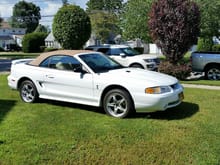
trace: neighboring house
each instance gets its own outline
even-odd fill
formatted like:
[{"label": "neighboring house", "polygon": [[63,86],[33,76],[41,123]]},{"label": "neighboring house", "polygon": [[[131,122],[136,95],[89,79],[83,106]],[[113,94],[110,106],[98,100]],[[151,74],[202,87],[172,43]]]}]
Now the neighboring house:
[{"label": "neighboring house", "polygon": [[8,45],[12,44],[16,44],[20,46],[20,47],[22,46],[21,42],[22,44],[22,39],[26,32],[26,29],[24,28],[12,28],[8,23],[3,21],[1,24],[0,29],[0,47],[4,48]]},{"label": "neighboring house", "polygon": [[55,37],[54,37],[52,32],[48,33],[50,34],[45,38],[45,46],[49,48],[57,48],[57,49],[61,48],[61,46],[58,42],[58,41],[55,40]]}]

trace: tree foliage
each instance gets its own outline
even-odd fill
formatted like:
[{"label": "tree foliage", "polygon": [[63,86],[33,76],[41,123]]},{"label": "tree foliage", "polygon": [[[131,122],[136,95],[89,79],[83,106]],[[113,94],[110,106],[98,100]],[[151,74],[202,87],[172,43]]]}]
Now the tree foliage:
[{"label": "tree foliage", "polygon": [[69,5],[68,0],[62,0],[63,5]]},{"label": "tree foliage", "polygon": [[91,19],[92,29],[92,31],[96,37],[96,39],[100,40],[105,43],[107,41],[111,38],[114,38],[111,36],[117,35],[120,31],[120,29],[118,25],[119,19],[118,15],[121,12],[123,0],[98,0],[100,1],[94,0],[89,0],[87,3],[87,8],[86,10],[89,15]]},{"label": "tree foliage", "polygon": [[91,23],[93,31],[94,35],[95,33],[96,38],[100,40],[104,43],[106,43],[111,36],[111,35],[118,34],[119,34],[120,30],[120,29],[117,25],[118,20],[114,13],[110,13],[102,11],[98,11],[90,14]]},{"label": "tree foliage", "polygon": [[45,44],[45,42],[44,41],[47,35],[47,33],[37,32],[33,32],[35,33],[29,33],[24,36],[22,42],[22,51],[26,53],[41,52],[41,46],[44,46]]},{"label": "tree foliage", "polygon": [[149,18],[148,14],[151,8],[152,2],[154,0],[128,0],[127,3],[125,3],[123,11],[121,15],[121,21],[120,25],[123,31],[123,37],[129,40],[132,39],[140,38],[140,39],[145,41],[146,42],[150,42],[149,30],[147,22],[148,22]]},{"label": "tree foliage", "polygon": [[115,13],[119,13],[122,8],[122,6],[123,0],[89,0],[86,5],[87,5],[87,9],[86,9],[89,13],[95,10],[108,11],[106,12]]},{"label": "tree foliage", "polygon": [[200,14],[199,8],[197,4],[189,0],[158,0],[152,4],[152,9],[150,13],[150,18],[149,23],[148,21],[151,36],[153,40],[157,45],[157,46],[161,48],[162,53],[166,56],[167,60],[174,64],[183,58],[184,54],[188,51],[191,46],[197,42],[197,38],[199,34]]},{"label": "tree foliage", "polygon": [[47,27],[43,25],[39,24],[35,30],[34,32],[41,32],[49,34],[48,33],[50,32],[49,27]]},{"label": "tree foliage", "polygon": [[57,13],[54,18],[52,28],[53,34],[56,39],[61,45],[64,49],[78,49],[82,48],[86,41],[90,38],[91,32],[91,24],[90,19],[86,12],[78,6],[72,5],[64,5]]},{"label": "tree foliage", "polygon": [[40,11],[40,7],[39,7],[34,4],[30,2],[31,3],[24,1],[19,1],[18,4],[17,2],[13,8],[13,14],[11,18],[11,22],[10,22],[12,27],[19,28],[25,28],[27,29],[26,32],[29,33],[33,32],[35,30],[39,23],[39,21],[41,18]]},{"label": "tree foliage", "polygon": [[205,0],[193,0],[199,5],[201,13],[201,32],[200,37],[205,38],[211,38],[214,36],[220,37],[220,30],[219,32],[220,26],[220,13],[219,15],[220,7],[220,1],[218,0],[213,0],[209,1]]}]

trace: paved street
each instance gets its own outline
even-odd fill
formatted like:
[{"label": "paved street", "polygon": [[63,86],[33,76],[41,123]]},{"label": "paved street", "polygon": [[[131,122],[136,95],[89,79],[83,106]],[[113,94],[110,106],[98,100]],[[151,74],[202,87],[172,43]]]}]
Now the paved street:
[{"label": "paved street", "polygon": [[0,72],[9,71],[11,66],[11,60],[7,59],[0,59]]}]

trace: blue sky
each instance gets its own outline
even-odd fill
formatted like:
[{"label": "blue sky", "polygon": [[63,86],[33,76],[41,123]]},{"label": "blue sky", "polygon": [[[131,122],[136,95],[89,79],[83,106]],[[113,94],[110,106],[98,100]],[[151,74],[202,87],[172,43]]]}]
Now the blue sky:
[{"label": "blue sky", "polygon": [[[26,0],[27,2],[31,2],[40,7],[41,9],[41,14],[42,18],[40,22],[41,24],[50,26],[52,23],[52,19],[54,18],[50,17],[55,14],[62,5],[62,0]],[[17,2],[18,4],[19,0],[1,0],[0,3],[0,17],[4,18],[5,19],[9,18],[12,14],[13,7]],[[84,9],[86,8],[86,4],[88,0],[68,0],[69,3],[77,5]]]}]

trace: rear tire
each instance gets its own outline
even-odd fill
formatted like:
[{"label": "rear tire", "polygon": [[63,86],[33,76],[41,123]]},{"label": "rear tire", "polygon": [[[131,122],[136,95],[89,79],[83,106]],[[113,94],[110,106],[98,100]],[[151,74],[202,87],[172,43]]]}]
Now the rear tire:
[{"label": "rear tire", "polygon": [[135,112],[133,102],[131,98],[129,93],[127,91],[120,89],[113,89],[113,90],[108,91],[104,98],[103,104],[105,112],[109,115],[118,118],[124,118],[129,116]]},{"label": "rear tire", "polygon": [[22,82],[19,89],[21,99],[25,102],[28,103],[32,103],[37,101],[38,100],[38,96],[39,96],[36,88],[33,82],[29,80],[26,80]]},{"label": "rear tire", "polygon": [[205,74],[205,79],[212,80],[220,80],[220,66],[216,65],[213,65],[209,66],[207,69],[206,67]]}]

